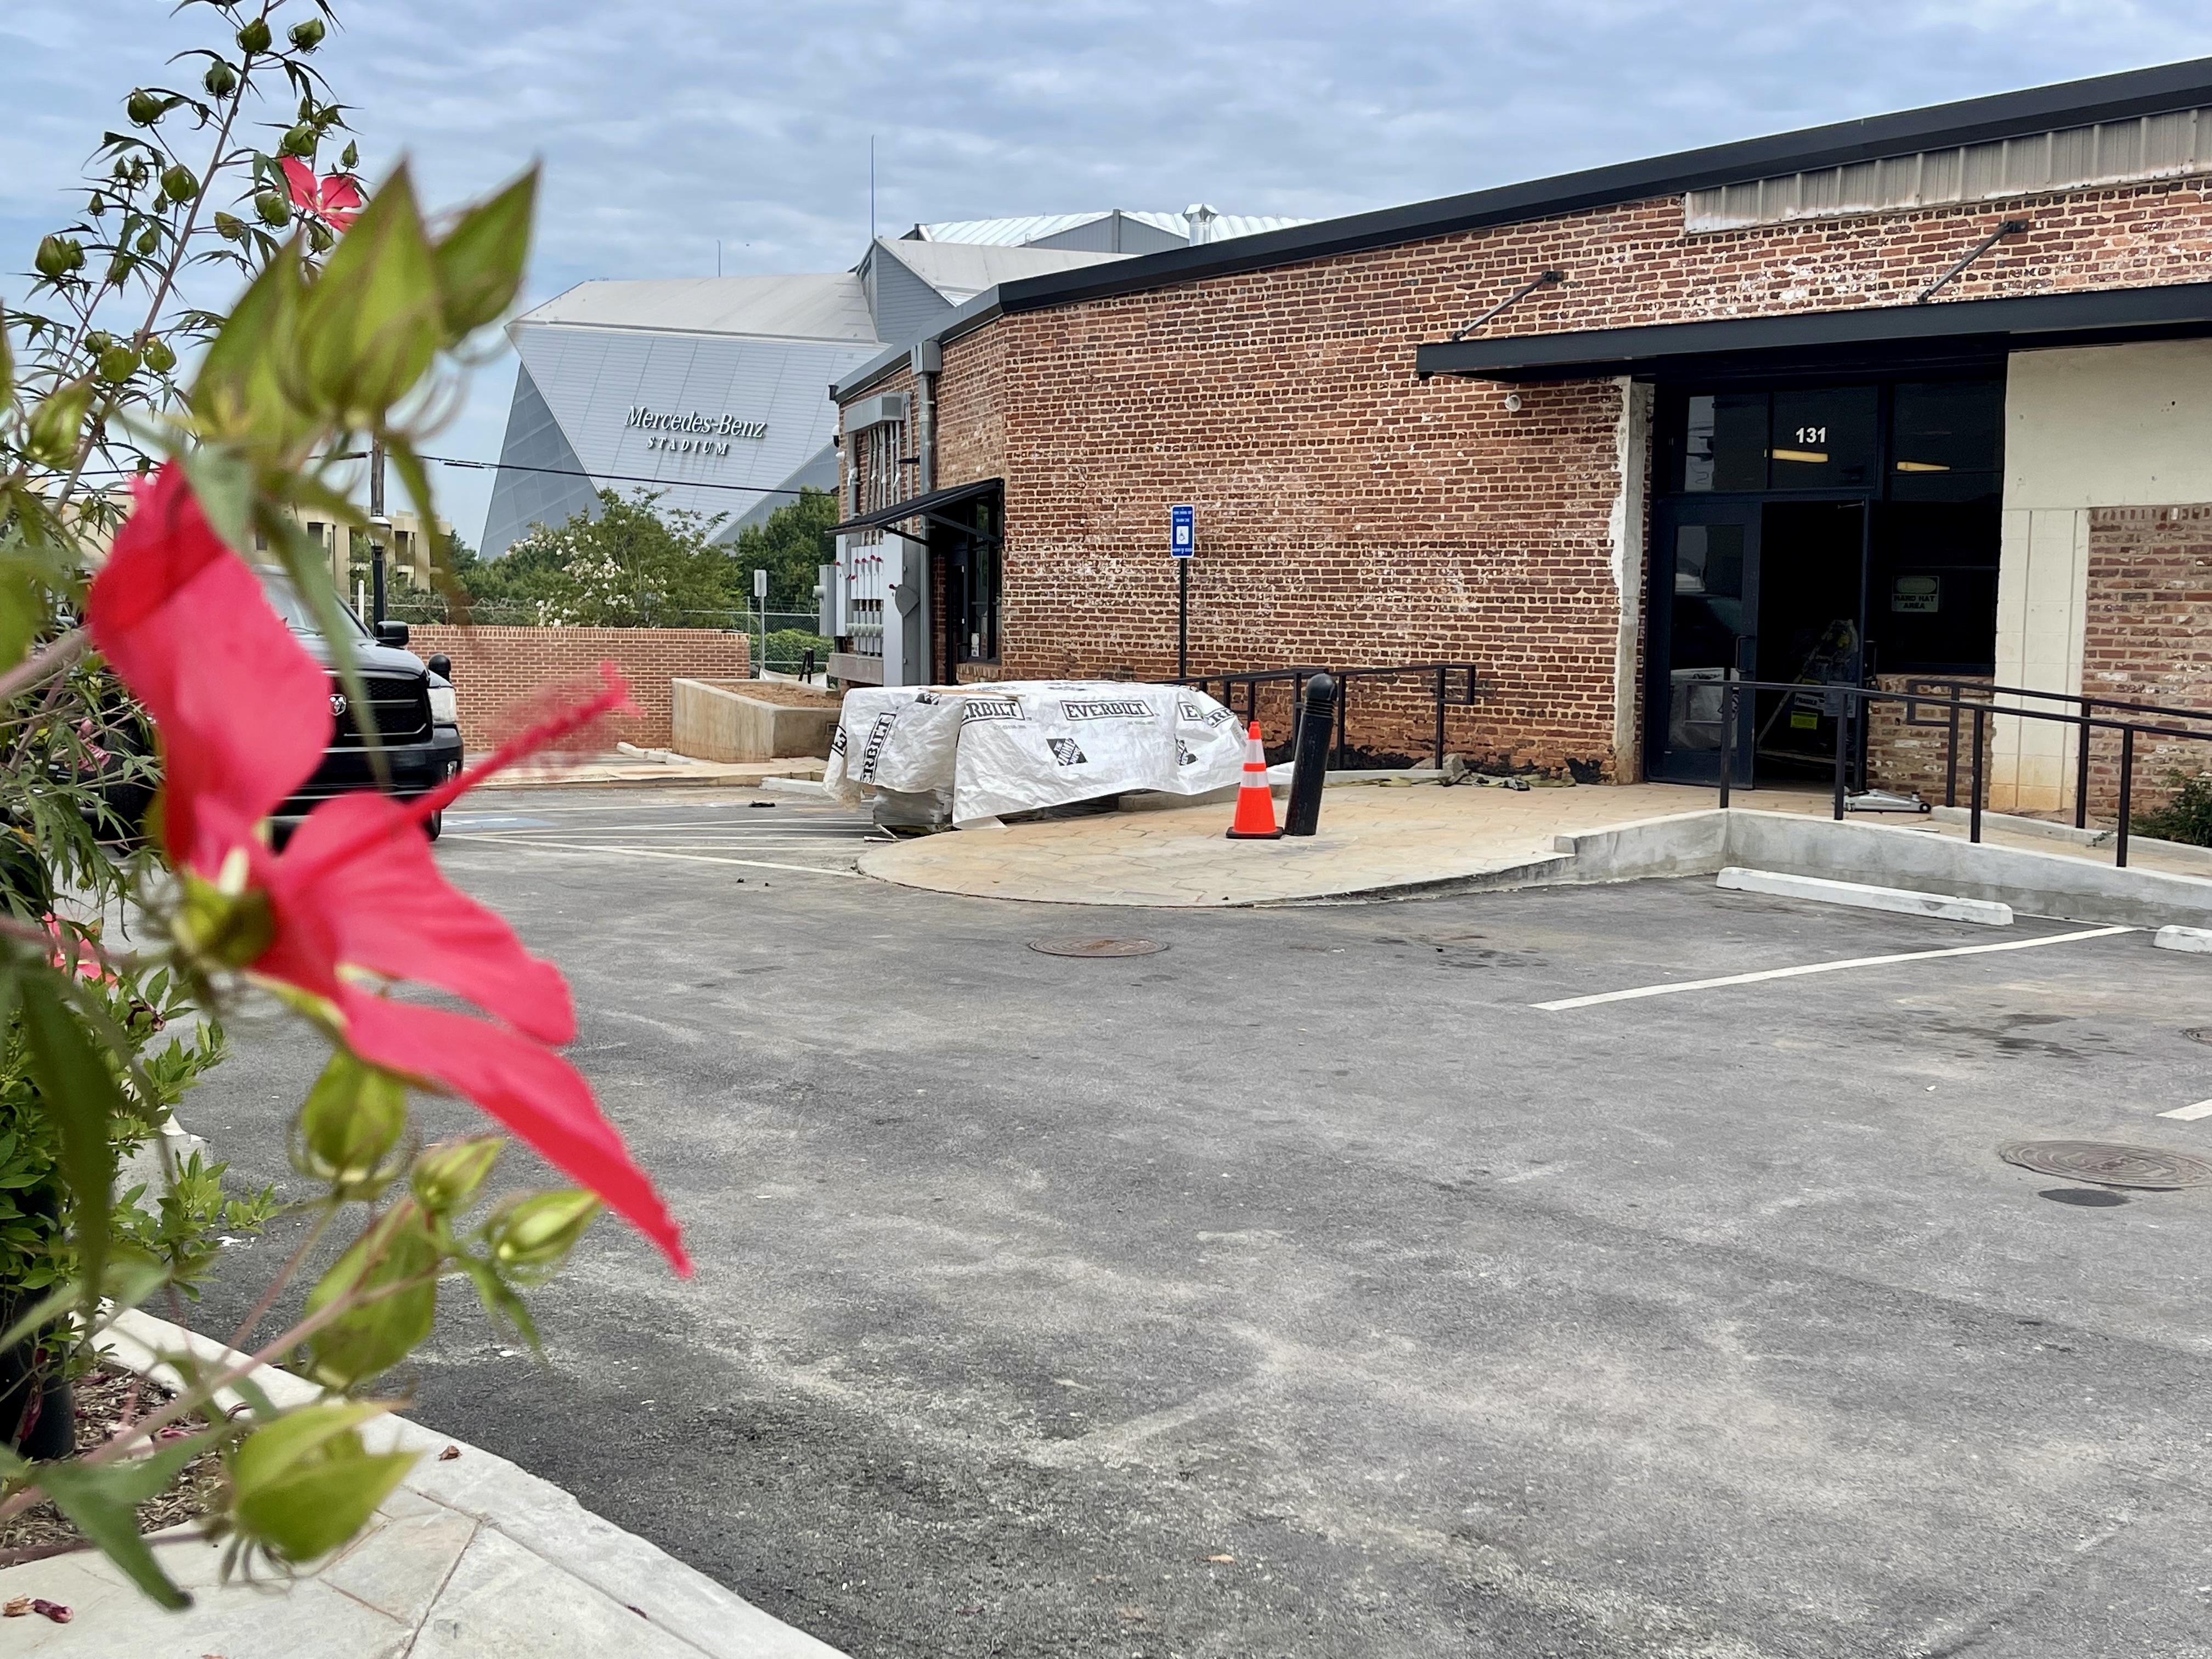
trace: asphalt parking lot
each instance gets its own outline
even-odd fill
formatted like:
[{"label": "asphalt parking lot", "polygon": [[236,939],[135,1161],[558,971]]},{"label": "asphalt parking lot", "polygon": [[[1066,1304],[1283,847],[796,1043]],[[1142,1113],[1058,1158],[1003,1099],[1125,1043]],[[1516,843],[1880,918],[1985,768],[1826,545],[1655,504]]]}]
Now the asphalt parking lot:
[{"label": "asphalt parking lot", "polygon": [[[1996,1158],[2008,1139],[2120,1140],[2212,1157],[2212,1123],[2158,1115],[2212,1095],[2212,961],[2152,950],[2147,935],[2029,920],[2000,931],[1719,891],[1707,880],[1245,911],[1064,910],[898,890],[849,873],[866,827],[826,807],[696,790],[619,798],[551,790],[483,796],[451,820],[442,861],[570,975],[583,1028],[574,1054],[686,1224],[699,1274],[680,1284],[620,1225],[603,1222],[569,1273],[537,1297],[548,1363],[503,1348],[457,1296],[413,1379],[422,1420],[514,1459],[793,1624],[859,1656],[1711,1656],[2212,1654],[2210,1188],[2103,1201]],[[245,1176],[286,1182],[283,1126],[317,1063],[314,1044],[253,1016],[234,1023],[240,1049],[183,1113]],[[1164,943],[1157,955],[1089,960],[1037,953],[1035,939],[1101,933]],[[280,1234],[210,1294],[209,1329],[261,1281]],[[1901,955],[1880,965],[1745,981],[1769,969]],[[1737,982],[1599,1001],[1611,993],[1717,979]],[[433,1134],[466,1126],[466,1110],[434,1103]]]}]

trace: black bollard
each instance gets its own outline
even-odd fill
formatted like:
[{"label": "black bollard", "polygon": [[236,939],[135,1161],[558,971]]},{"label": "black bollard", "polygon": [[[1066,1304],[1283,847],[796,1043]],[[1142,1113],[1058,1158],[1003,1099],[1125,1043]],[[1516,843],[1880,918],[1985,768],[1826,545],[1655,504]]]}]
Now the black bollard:
[{"label": "black bollard", "polygon": [[1310,836],[1316,835],[1336,716],[1338,686],[1332,676],[1322,671],[1307,680],[1300,705],[1296,738],[1293,775],[1284,830],[1287,836]]}]

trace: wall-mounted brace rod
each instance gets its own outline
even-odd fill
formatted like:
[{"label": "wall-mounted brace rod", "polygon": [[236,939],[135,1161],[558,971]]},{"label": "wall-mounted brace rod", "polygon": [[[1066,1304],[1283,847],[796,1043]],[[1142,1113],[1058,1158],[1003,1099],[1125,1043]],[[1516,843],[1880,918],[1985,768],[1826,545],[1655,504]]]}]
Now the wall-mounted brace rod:
[{"label": "wall-mounted brace rod", "polygon": [[2023,233],[2031,228],[2028,222],[2022,220],[2006,220],[1990,235],[1974,247],[1918,295],[1912,303],[1924,304],[2005,237]]},{"label": "wall-mounted brace rod", "polygon": [[1539,288],[1565,281],[1565,272],[1549,269],[1525,283],[1449,337],[1449,342],[1458,342],[1480,329]]}]

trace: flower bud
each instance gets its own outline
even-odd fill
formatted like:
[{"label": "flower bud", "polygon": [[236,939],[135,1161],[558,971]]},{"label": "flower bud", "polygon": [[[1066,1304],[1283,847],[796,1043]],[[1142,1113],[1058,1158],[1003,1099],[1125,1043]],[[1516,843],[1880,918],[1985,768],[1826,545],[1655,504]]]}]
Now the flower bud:
[{"label": "flower bud", "polygon": [[155,124],[166,112],[167,105],[158,94],[142,88],[134,91],[125,101],[126,116],[133,124],[143,126],[150,126]]},{"label": "flower bud", "polygon": [[103,216],[108,209],[108,202],[101,192],[95,191],[91,194],[87,209],[88,216],[96,219]]},{"label": "flower bud", "polygon": [[308,1095],[295,1121],[292,1158],[295,1168],[306,1176],[329,1182],[344,1196],[364,1196],[366,1188],[380,1189],[387,1177],[379,1178],[379,1166],[403,1134],[407,1121],[404,1083],[400,1078],[362,1061],[342,1048],[334,1053]]},{"label": "flower bud", "polygon": [[105,331],[94,330],[85,334],[83,342],[84,349],[89,353],[96,356],[117,343],[115,337]]},{"label": "flower bud", "polygon": [[213,965],[240,969],[258,958],[275,938],[274,917],[266,895],[258,890],[225,891],[225,887],[186,871],[183,877],[183,896],[175,915],[174,933],[185,951]]},{"label": "flower bud", "polygon": [[58,234],[49,234],[40,240],[35,257],[35,265],[41,276],[52,280],[58,280],[81,269],[86,261],[81,244],[73,239]]},{"label": "flower bud", "polygon": [[307,240],[311,251],[318,254],[326,252],[334,244],[336,239],[325,225],[319,222],[311,222],[307,227]]},{"label": "flower bud", "polygon": [[142,354],[145,366],[156,374],[166,374],[176,366],[177,357],[173,349],[164,340],[155,338],[148,341]]},{"label": "flower bud", "polygon": [[279,152],[283,155],[307,158],[313,156],[319,135],[311,123],[302,122],[287,130],[280,143]]},{"label": "flower bud", "polygon": [[236,34],[236,42],[241,51],[250,56],[267,52],[272,42],[272,33],[265,19],[257,17],[240,28]]},{"label": "flower bud", "polygon": [[359,153],[356,143],[349,141],[342,153],[340,160],[342,167],[349,173],[359,166]]},{"label": "flower bud", "polygon": [[127,280],[136,267],[137,260],[127,250],[118,250],[111,259],[105,276],[105,282],[111,286],[120,286]]},{"label": "flower bud", "polygon": [[295,26],[289,32],[289,38],[293,46],[301,52],[312,52],[325,40],[325,26],[321,18],[309,18]]},{"label": "flower bud", "polygon": [[217,59],[210,64],[203,78],[204,87],[210,94],[218,98],[226,97],[236,89],[240,81],[237,72],[227,61]]},{"label": "flower bud", "polygon": [[92,390],[89,380],[80,380],[62,386],[40,403],[30,416],[24,446],[35,459],[53,465],[68,465],[76,456],[83,421],[89,404]]},{"label": "flower bud", "polygon": [[254,202],[257,213],[263,222],[274,228],[281,228],[289,223],[292,215],[290,204],[284,196],[274,191],[264,191],[255,195]]},{"label": "flower bud", "polygon": [[164,195],[172,202],[183,203],[192,199],[198,192],[198,180],[190,168],[179,164],[172,167],[161,174],[161,184]]},{"label": "flower bud", "polygon": [[149,225],[141,234],[134,244],[136,250],[140,255],[150,257],[158,251],[160,245],[160,237],[157,227]]},{"label": "flower bud", "polygon": [[98,373],[102,380],[112,384],[128,380],[139,367],[138,355],[126,345],[118,343],[98,354],[97,362]]},{"label": "flower bud", "polygon": [[420,1455],[404,1451],[369,1454],[358,1429],[386,1409],[379,1404],[333,1402],[296,1410],[257,1427],[224,1459],[232,1495],[231,1521],[242,1536],[288,1562],[304,1563],[322,1556],[356,1536]]},{"label": "flower bud", "polygon": [[234,242],[243,240],[246,234],[246,226],[238,217],[227,212],[219,211],[215,214],[213,222],[218,235],[224,240]]},{"label": "flower bud", "polygon": [[520,1277],[540,1278],[550,1276],[598,1217],[605,1205],[593,1193],[572,1189],[530,1194],[503,1206],[487,1223],[486,1232],[495,1261],[502,1268]]},{"label": "flower bud", "polygon": [[496,1136],[483,1136],[436,1145],[426,1150],[416,1158],[410,1176],[411,1190],[424,1206],[434,1212],[448,1213],[465,1208],[473,1200],[503,1148],[504,1139]]},{"label": "flower bud", "polygon": [[436,1281],[433,1276],[445,1256],[424,1211],[410,1200],[399,1202],[380,1214],[308,1294],[305,1310],[311,1315],[349,1295],[406,1283],[404,1290],[390,1291],[339,1316],[308,1337],[312,1374],[328,1387],[343,1389],[388,1370],[430,1334],[435,1318]]}]

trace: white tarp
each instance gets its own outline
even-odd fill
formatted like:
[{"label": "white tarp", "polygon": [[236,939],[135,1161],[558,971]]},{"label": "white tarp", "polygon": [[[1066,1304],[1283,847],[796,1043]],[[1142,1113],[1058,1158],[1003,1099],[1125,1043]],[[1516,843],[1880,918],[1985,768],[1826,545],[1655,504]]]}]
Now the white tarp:
[{"label": "white tarp", "polygon": [[950,799],[951,819],[957,823],[1130,792],[1200,794],[1240,781],[1245,744],[1237,718],[1212,697],[1185,687],[1118,682],[1048,681],[936,688],[856,688],[847,693],[823,780],[831,795],[851,805],[871,788]]}]

